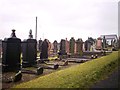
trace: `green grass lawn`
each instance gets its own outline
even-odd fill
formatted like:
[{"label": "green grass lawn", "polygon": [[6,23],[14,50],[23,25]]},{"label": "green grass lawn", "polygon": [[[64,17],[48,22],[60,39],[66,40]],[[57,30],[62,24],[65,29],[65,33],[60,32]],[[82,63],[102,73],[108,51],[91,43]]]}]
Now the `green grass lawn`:
[{"label": "green grass lawn", "polygon": [[96,59],[83,63],[79,65],[74,66],[61,70],[58,71],[44,76],[42,76],[28,82],[22,83],[13,87],[14,88],[88,88],[96,82],[102,79],[103,79],[115,69],[118,65],[118,61],[120,61],[118,58],[118,51],[111,53],[110,55],[104,56],[100,58]]}]

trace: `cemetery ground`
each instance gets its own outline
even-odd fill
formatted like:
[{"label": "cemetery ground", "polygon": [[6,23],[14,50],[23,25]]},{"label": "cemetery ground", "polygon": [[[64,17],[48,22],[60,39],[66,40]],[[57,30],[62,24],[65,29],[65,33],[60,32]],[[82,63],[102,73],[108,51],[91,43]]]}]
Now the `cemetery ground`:
[{"label": "cemetery ground", "polygon": [[[39,75],[31,74],[26,74],[24,73],[21,81],[14,83],[15,82],[8,83],[4,83],[3,81],[3,88],[36,88],[88,88],[92,86],[92,85],[100,80],[104,79],[105,78],[110,74],[117,68],[118,64],[118,62],[120,58],[118,60],[118,51],[114,52],[109,55],[101,57],[100,58],[91,60],[84,63],[71,63],[71,62],[66,66],[60,66],[57,70],[51,69],[44,69],[43,74]],[[6,77],[12,76],[16,73],[7,73],[2,75]],[[28,69],[34,70],[36,69],[31,67]],[[57,60],[56,62],[58,62]]]},{"label": "cemetery ground", "polygon": [[26,82],[16,85],[13,86],[13,88],[88,88],[92,86],[92,85],[100,80],[103,80],[104,79],[115,70],[118,66],[118,62],[120,61],[120,56],[118,59],[119,54],[118,56],[118,51],[117,51],[115,52],[114,52],[109,55],[101,57],[97,59],[94,59],[84,63],[76,65],[60,70],[56,71],[56,72],[45,75],[37,78],[30,81]]},{"label": "cemetery ground", "polygon": [[[22,80],[18,82],[14,83],[15,82],[9,82],[10,79],[14,76],[15,76],[16,72],[9,72],[5,73],[7,72],[3,73],[2,74],[2,88],[4,89],[8,89],[12,87],[14,85],[20,84],[21,83],[26,82],[39,77],[52,73],[60,70],[63,69],[73,66],[78,65],[76,64],[81,64],[79,63],[69,63],[68,65],[64,66],[59,66],[59,68],[55,70],[56,69],[44,69],[43,74],[40,75],[36,75],[34,72],[32,75],[32,71],[36,71],[37,68],[31,67],[23,68],[26,70],[31,70],[31,73],[23,73],[22,76]],[[50,60],[49,63],[53,63],[53,59],[54,61],[54,63],[58,63],[62,65],[63,63],[65,63],[58,60],[54,60],[57,58],[55,57],[52,58],[51,56],[49,59]],[[39,64],[39,66],[48,66],[45,64]],[[54,66],[52,65],[47,65],[52,67]]]}]

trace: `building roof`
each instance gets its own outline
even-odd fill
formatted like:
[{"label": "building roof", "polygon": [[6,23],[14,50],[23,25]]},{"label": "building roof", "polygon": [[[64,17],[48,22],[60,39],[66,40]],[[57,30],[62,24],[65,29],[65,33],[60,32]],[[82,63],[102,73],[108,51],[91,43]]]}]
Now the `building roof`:
[{"label": "building roof", "polygon": [[111,35],[102,35],[100,36],[103,40],[103,38],[105,36],[105,39],[118,39],[116,34],[111,34]]}]

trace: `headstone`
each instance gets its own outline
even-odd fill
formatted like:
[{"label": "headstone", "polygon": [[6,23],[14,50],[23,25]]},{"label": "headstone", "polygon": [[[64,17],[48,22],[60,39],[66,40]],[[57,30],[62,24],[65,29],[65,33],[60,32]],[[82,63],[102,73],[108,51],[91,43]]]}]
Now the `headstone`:
[{"label": "headstone", "polygon": [[66,60],[63,65],[64,66],[68,65],[68,60]]},{"label": "headstone", "polygon": [[103,49],[107,48],[106,47],[106,40],[104,35],[103,40]]},{"label": "headstone", "polygon": [[70,42],[69,40],[70,44],[69,51],[71,54],[72,55],[74,55],[75,44],[75,40],[74,37],[71,37]]},{"label": "headstone", "polygon": [[69,42],[66,37],[66,52],[68,55],[69,51]]},{"label": "headstone", "polygon": [[76,54],[81,55],[82,55],[83,49],[83,43],[82,39],[78,39],[77,41],[76,39]]},{"label": "headstone", "polygon": [[96,48],[97,50],[101,50],[102,48],[102,39],[100,38],[98,38],[96,42]]},{"label": "headstone", "polygon": [[16,71],[21,69],[21,63],[19,62],[21,62],[20,58],[21,50],[21,39],[17,38],[15,34],[15,30],[13,28],[11,36],[12,37],[4,39],[4,41],[2,41],[2,52],[3,50],[2,57],[2,68],[3,72],[6,71]]},{"label": "headstone", "polygon": [[37,40],[32,38],[32,34],[30,31],[29,35],[30,33],[29,37],[30,38],[23,41],[21,47],[22,45],[22,54],[23,58],[21,59],[23,59],[22,64],[23,67],[28,67],[36,64],[37,54]]},{"label": "headstone", "polygon": [[43,42],[40,37],[39,44],[39,52],[41,53],[42,46],[42,42]]},{"label": "headstone", "polygon": [[50,56],[51,44],[52,43],[48,40],[47,39],[48,45],[48,56]]},{"label": "headstone", "polygon": [[75,41],[74,48],[74,55],[77,54],[77,45]]},{"label": "headstone", "polygon": [[53,42],[54,49],[53,50],[53,51],[56,55],[58,51],[57,43],[58,44],[56,40]]},{"label": "headstone", "polygon": [[37,75],[39,75],[43,73],[43,67],[39,67],[38,69],[37,67]]},{"label": "headstone", "polygon": [[90,51],[91,50],[91,46],[95,43],[95,41],[92,37],[88,37],[88,40],[85,41],[85,51]]},{"label": "headstone", "polygon": [[43,59],[48,59],[48,46],[49,48],[47,39],[45,39],[42,44],[41,52],[40,57],[41,61]]},{"label": "headstone", "polygon": [[84,43],[85,51],[88,51],[88,41],[87,39]]},{"label": "headstone", "polygon": [[17,82],[21,80],[22,78],[22,74],[20,70],[15,76],[13,79],[13,82]]},{"label": "headstone", "polygon": [[53,42],[52,44],[49,40],[48,43],[48,56],[53,56],[54,53],[53,52],[54,47]]},{"label": "headstone", "polygon": [[61,39],[60,46],[60,53],[59,51],[60,55],[66,55],[66,49],[65,40],[63,39]]},{"label": "headstone", "polygon": [[54,69],[58,69],[59,65],[58,64],[54,64]]}]

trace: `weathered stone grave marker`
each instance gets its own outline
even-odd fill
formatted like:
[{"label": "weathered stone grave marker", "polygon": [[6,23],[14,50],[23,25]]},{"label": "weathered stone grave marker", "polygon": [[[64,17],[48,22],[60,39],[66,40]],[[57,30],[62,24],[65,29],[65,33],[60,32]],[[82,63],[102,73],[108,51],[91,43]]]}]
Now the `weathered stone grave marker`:
[{"label": "weathered stone grave marker", "polygon": [[99,36],[99,38],[97,38],[96,44],[96,48],[97,50],[101,50],[102,48],[102,40]]},{"label": "weathered stone grave marker", "polygon": [[22,43],[22,55],[23,57],[22,66],[25,67],[31,66],[36,64],[37,54],[37,43],[36,39],[33,39],[32,32],[32,30],[30,30],[29,35],[29,39],[24,40]]},{"label": "weathered stone grave marker", "polygon": [[42,44],[41,47],[40,60],[44,62],[45,59],[48,60],[48,43],[47,39],[45,39]]},{"label": "weathered stone grave marker", "polygon": [[39,44],[39,52],[41,53],[42,46],[42,42],[43,42],[40,37]]},{"label": "weathered stone grave marker", "polygon": [[3,73],[5,71],[17,71],[21,69],[20,57],[21,51],[21,39],[17,38],[15,34],[15,30],[13,28],[11,36],[12,37],[4,39],[4,41],[2,41],[2,52],[3,50],[2,57],[2,69]]},{"label": "weathered stone grave marker", "polygon": [[57,44],[58,44],[56,40],[53,42],[54,47],[53,51],[56,55],[57,54],[58,48],[57,49]]},{"label": "weathered stone grave marker", "polygon": [[76,39],[76,54],[82,56],[83,50],[83,43],[82,39],[78,39],[77,41]]},{"label": "weathered stone grave marker", "polygon": [[13,80],[13,82],[17,82],[21,80],[22,78],[22,74],[20,70],[14,77]]},{"label": "weathered stone grave marker", "polygon": [[70,45],[69,49],[71,50],[69,50],[72,56],[73,54],[74,56],[75,46],[75,41],[74,37],[71,37],[70,42],[69,40],[70,44]]},{"label": "weathered stone grave marker", "polygon": [[61,61],[62,59],[62,58],[66,57],[64,56],[67,55],[66,50],[66,43],[64,39],[61,39],[60,45],[60,49],[58,55],[59,53],[59,57]]}]

